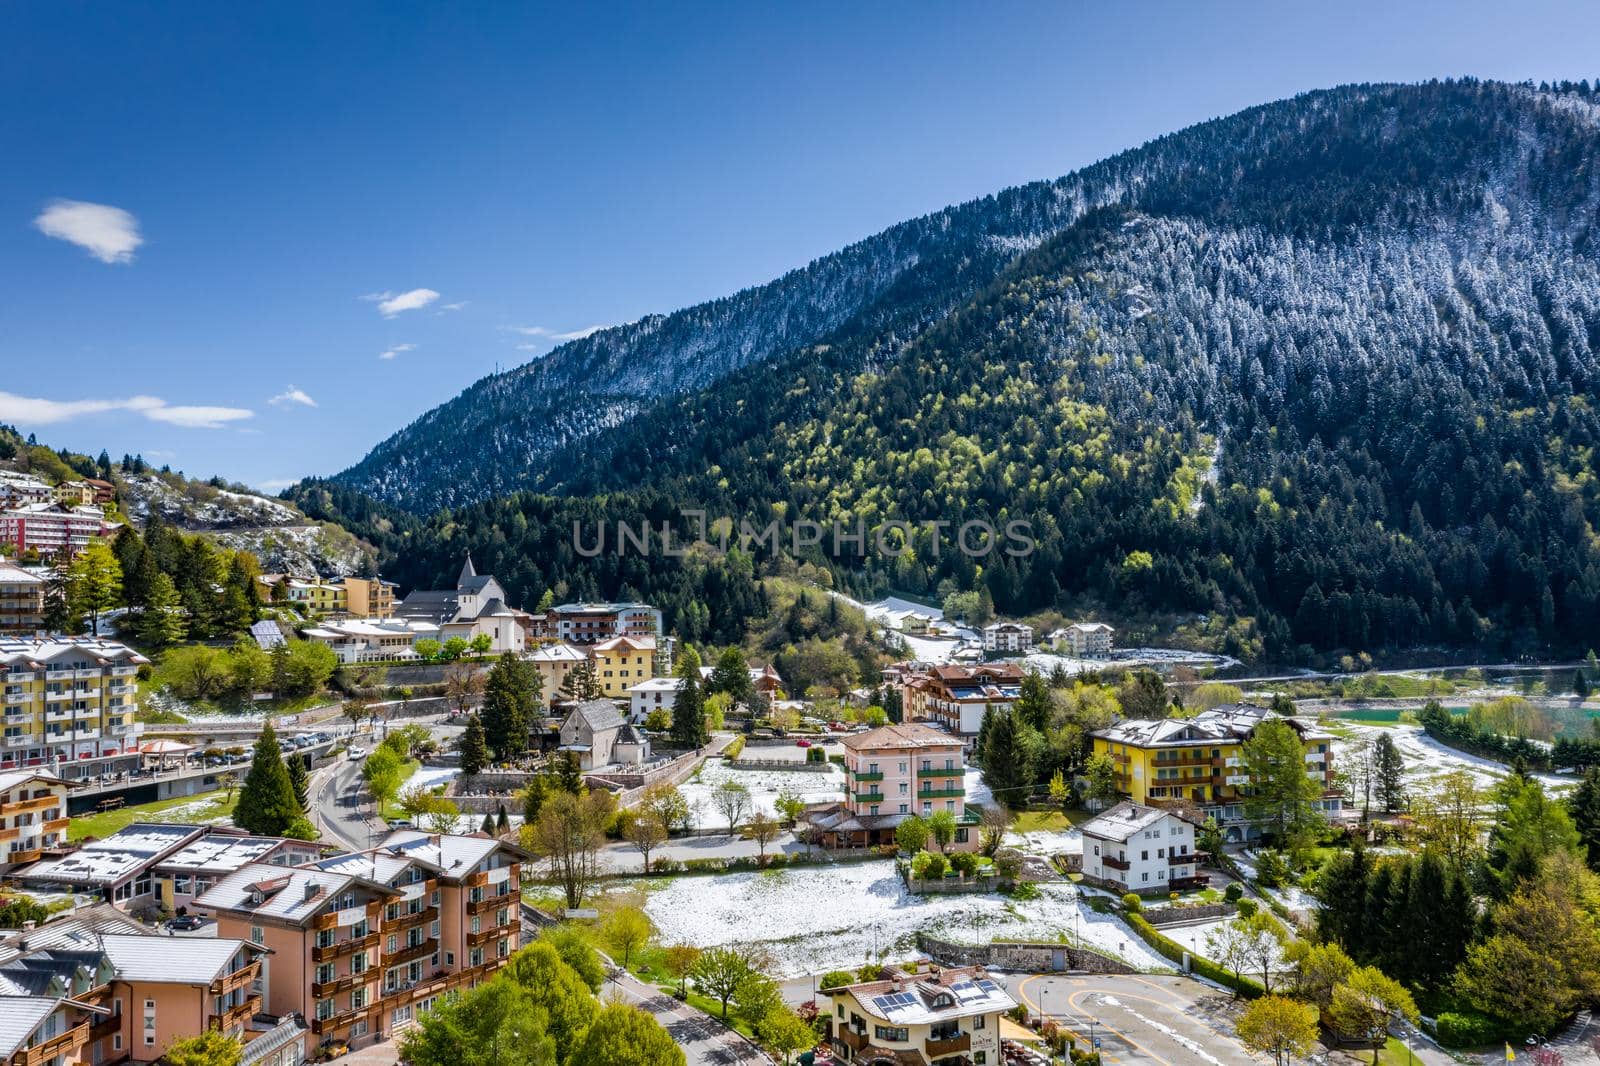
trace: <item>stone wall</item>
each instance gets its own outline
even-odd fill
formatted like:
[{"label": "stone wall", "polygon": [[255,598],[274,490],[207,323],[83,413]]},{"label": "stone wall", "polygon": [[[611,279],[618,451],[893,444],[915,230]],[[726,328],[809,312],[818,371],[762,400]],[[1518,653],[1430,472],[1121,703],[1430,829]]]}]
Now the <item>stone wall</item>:
[{"label": "stone wall", "polygon": [[966,945],[942,940],[923,934],[918,934],[918,946],[922,951],[941,964],[957,966],[974,965],[1036,973],[1070,971],[1113,974],[1132,974],[1140,971],[1122,961],[1088,949],[1064,944],[1036,943],[993,943],[986,945]]},{"label": "stone wall", "polygon": [[1215,919],[1230,916],[1237,912],[1237,907],[1230,903],[1213,903],[1190,906],[1169,906],[1143,910],[1143,915],[1147,921],[1156,926],[1169,925]]}]

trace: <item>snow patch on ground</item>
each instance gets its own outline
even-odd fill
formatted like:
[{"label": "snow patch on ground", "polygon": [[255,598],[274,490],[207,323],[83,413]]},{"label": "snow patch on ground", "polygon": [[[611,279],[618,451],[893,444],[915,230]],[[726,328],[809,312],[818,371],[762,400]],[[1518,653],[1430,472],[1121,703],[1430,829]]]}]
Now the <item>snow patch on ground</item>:
[{"label": "snow patch on ground", "polygon": [[696,776],[680,786],[680,790],[698,816],[695,822],[702,827],[716,827],[723,819],[713,803],[713,793],[725,782],[743,784],[751,793],[752,813],[758,810],[776,816],[775,804],[780,791],[786,788],[797,793],[806,804],[839,801],[843,799],[846,780],[843,770],[830,763],[826,771],[739,768],[720,759],[711,759],[706,762]]},{"label": "snow patch on ground", "polygon": [[951,940],[976,944],[997,939],[1054,941],[1079,935],[1086,946],[1122,957],[1142,969],[1171,969],[1171,964],[1150,950],[1116,916],[1097,914],[1079,902],[1073,885],[1041,883],[1039,900],[1021,902],[990,894],[918,897],[907,892],[892,863],[873,861],[826,867],[680,878],[651,894],[646,909],[665,943],[684,942],[704,947],[736,943],[760,944],[773,955],[776,974],[790,976],[858,966],[869,958],[905,958],[914,955],[917,931]]}]

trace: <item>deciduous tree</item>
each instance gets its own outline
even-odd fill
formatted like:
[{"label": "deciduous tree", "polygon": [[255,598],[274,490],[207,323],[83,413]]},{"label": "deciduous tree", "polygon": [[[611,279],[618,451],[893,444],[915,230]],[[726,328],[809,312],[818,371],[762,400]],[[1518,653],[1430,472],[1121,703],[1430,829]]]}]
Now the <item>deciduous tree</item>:
[{"label": "deciduous tree", "polygon": [[1237,1032],[1242,1043],[1252,1050],[1271,1055],[1275,1064],[1283,1066],[1294,1057],[1307,1055],[1317,1038],[1317,1012],[1314,1007],[1282,996],[1268,995],[1250,1002],[1237,1022]]}]

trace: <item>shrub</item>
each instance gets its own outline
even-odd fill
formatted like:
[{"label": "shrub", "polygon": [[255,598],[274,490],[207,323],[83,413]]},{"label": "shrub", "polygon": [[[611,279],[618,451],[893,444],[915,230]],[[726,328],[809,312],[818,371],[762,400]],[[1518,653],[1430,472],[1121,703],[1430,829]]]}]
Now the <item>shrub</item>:
[{"label": "shrub", "polygon": [[814,746],[807,751],[807,763],[823,763],[828,759],[824,748]]},{"label": "shrub", "polygon": [[945,875],[948,865],[944,856],[936,853],[922,853],[927,856],[926,872],[929,879],[940,879]]},{"label": "shrub", "polygon": [[1242,898],[1243,892],[1242,886],[1237,882],[1230,882],[1226,887],[1223,894],[1225,903],[1237,903]]},{"label": "shrub", "polygon": [[1442,1046],[1453,1048],[1475,1048],[1516,1038],[1521,1035],[1517,1027],[1500,1019],[1468,1009],[1457,1011],[1443,1011],[1436,1018],[1436,1036]]},{"label": "shrub", "polygon": [[821,978],[818,986],[820,991],[826,991],[856,983],[856,975],[849,971],[839,970],[834,970],[824,974]]},{"label": "shrub", "polygon": [[1131,914],[1138,914],[1142,909],[1142,900],[1135,892],[1129,892],[1123,896],[1121,901],[1125,909]]},{"label": "shrub", "polygon": [[963,876],[970,876],[976,872],[978,865],[977,857],[971,853],[963,852],[958,852],[949,857],[950,866],[959,874]]},{"label": "shrub", "polygon": [[1036,883],[1023,881],[1014,883],[1009,892],[1010,897],[1018,901],[1028,901],[1037,900],[1040,896],[1040,891]]},{"label": "shrub", "polygon": [[1139,913],[1131,912],[1125,916],[1128,925],[1151,947],[1164,957],[1182,967],[1186,954],[1194,973],[1236,991],[1244,996],[1253,998],[1264,994],[1264,989],[1260,984],[1246,977],[1239,977],[1208,959],[1192,953],[1186,948],[1162,934]]},{"label": "shrub", "polygon": [[866,962],[857,971],[857,976],[860,981],[865,982],[881,979],[884,969],[883,965],[876,963]]},{"label": "shrub", "polygon": [[927,878],[928,865],[932,858],[931,852],[918,852],[911,861],[911,870],[913,878],[920,880]]},{"label": "shrub", "polygon": [[1240,917],[1247,918],[1253,917],[1260,908],[1256,900],[1242,898],[1237,901],[1238,913]]}]

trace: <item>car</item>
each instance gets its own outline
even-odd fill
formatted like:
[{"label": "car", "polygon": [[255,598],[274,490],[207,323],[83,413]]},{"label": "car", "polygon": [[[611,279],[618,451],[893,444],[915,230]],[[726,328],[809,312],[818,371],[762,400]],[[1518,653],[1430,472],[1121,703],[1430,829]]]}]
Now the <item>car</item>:
[{"label": "car", "polygon": [[796,740],[796,746],[800,748],[808,748],[812,746],[812,742],[804,738]]},{"label": "car", "polygon": [[411,829],[415,828],[414,823],[409,819],[391,819],[386,823],[390,829]]},{"label": "car", "polygon": [[184,915],[172,919],[166,923],[167,929],[177,932],[185,932],[198,930],[205,925],[205,920],[197,916],[191,915]]},{"label": "car", "polygon": [[348,750],[348,755],[350,759],[360,759],[365,757],[368,753],[365,748],[358,746],[351,746]]}]

